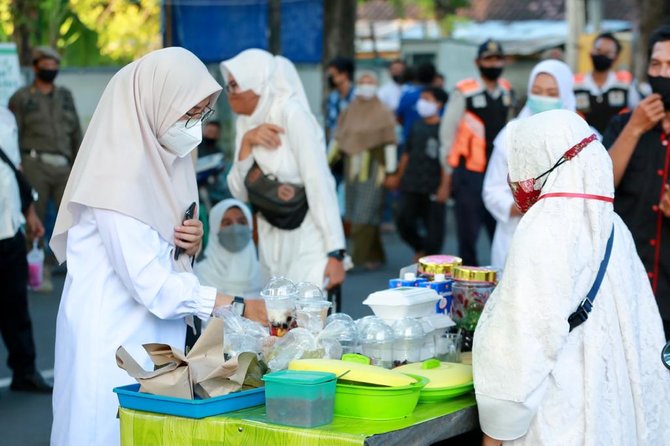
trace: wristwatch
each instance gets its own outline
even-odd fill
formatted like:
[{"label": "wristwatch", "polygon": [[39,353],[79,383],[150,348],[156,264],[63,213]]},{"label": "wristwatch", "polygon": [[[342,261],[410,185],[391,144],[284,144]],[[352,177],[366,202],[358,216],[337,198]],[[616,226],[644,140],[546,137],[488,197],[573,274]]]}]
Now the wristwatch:
[{"label": "wristwatch", "polygon": [[328,257],[333,258],[339,261],[343,261],[347,252],[343,249],[339,249],[341,250],[336,250],[332,251],[327,254]]},{"label": "wristwatch", "polygon": [[239,316],[243,316],[244,312],[245,305],[243,297],[235,296],[231,305],[233,313],[238,315]]}]

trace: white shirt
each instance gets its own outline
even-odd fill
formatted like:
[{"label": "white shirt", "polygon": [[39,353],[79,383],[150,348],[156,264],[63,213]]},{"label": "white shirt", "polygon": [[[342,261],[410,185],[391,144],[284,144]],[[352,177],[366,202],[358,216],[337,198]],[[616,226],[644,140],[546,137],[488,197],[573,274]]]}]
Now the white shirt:
[{"label": "white shirt", "polygon": [[[318,131],[316,126],[306,125],[311,117],[302,108],[289,106],[275,109],[268,121],[285,129],[285,133],[280,134],[281,145],[274,150],[258,146],[253,148],[252,155],[242,161],[236,160],[228,176],[228,184],[233,197],[246,202],[248,197],[244,179],[255,161],[265,174],[272,174],[280,181],[304,185],[309,209],[300,227],[293,230],[282,230],[271,225],[259,214],[258,222],[259,242],[259,256],[263,281],[267,280],[269,276],[281,274],[294,281],[308,281],[322,287],[328,252],[342,249],[346,247],[335,189],[335,183],[327,163],[323,132]],[[239,153],[239,146],[236,151],[236,158]]]},{"label": "white shirt", "polygon": [[[24,217],[21,211],[21,202],[19,188],[16,178],[10,166],[0,160],[0,240],[11,238],[15,235],[25,221]],[[15,119],[12,113],[5,108],[0,107],[0,147],[16,167],[20,167],[20,156],[18,144],[18,131]]]},{"label": "white shirt", "polygon": [[147,371],[154,368],[141,345],[147,343],[163,343],[183,349],[186,330],[184,318],[192,314],[206,321],[213,310],[217,289],[200,285],[194,273],[174,272],[171,259],[174,248],[153,229],[140,221],[116,212],[79,206],[75,225],[68,231],[67,252],[68,271],[57,317],[53,406],[54,417],[51,438],[51,446],[91,445],[102,446],[119,445],[118,401],[112,388],[135,383],[134,379],[116,365],[115,354],[118,347],[123,346]]},{"label": "white shirt", "polygon": [[390,81],[379,88],[378,97],[385,106],[391,111],[395,112],[399,104],[402,93],[402,86],[392,81]]}]

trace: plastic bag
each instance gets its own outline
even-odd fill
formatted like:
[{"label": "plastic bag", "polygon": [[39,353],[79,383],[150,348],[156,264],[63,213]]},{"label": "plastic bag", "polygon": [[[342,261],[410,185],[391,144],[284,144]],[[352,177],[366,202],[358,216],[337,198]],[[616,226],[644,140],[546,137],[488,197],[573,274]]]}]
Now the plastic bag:
[{"label": "plastic bag", "polygon": [[34,239],[32,248],[27,255],[28,269],[28,284],[31,289],[36,290],[42,285],[43,277],[44,260],[45,256],[44,251],[38,247],[39,239]]},{"label": "plastic bag", "polygon": [[260,323],[241,317],[227,307],[217,308],[213,314],[215,318],[223,319],[224,343],[224,352],[227,358],[233,358],[244,352],[251,352],[259,354],[263,351],[263,339],[269,337],[269,330]]}]

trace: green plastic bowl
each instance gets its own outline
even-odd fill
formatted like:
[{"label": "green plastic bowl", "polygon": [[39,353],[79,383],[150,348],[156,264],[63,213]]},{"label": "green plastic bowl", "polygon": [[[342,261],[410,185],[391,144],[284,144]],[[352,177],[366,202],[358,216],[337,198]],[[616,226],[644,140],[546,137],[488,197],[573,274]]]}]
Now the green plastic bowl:
[{"label": "green plastic bowl", "polygon": [[416,383],[406,386],[393,387],[371,386],[338,383],[336,388],[334,414],[339,416],[372,420],[390,420],[403,418],[411,414],[417,405],[421,391],[429,381],[427,378],[412,374],[406,374],[416,379]]},{"label": "green plastic bowl", "polygon": [[424,389],[420,392],[419,403],[433,403],[442,402],[471,392],[474,388],[473,382],[465,384],[446,388],[434,389]]}]

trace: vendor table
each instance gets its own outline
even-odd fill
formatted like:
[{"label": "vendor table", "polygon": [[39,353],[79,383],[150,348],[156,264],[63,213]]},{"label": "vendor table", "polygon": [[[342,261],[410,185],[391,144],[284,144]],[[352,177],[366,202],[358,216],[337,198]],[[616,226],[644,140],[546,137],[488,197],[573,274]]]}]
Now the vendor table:
[{"label": "vendor table", "polygon": [[200,419],[191,419],[120,408],[121,446],[221,446],[302,445],[335,446],[346,445],[423,446],[467,432],[479,426],[474,394],[469,394],[441,403],[419,404],[410,416],[399,420],[383,421],[371,421],[336,416],[332,424],[309,429],[295,428],[271,424],[266,419],[264,405],[216,416]]}]

